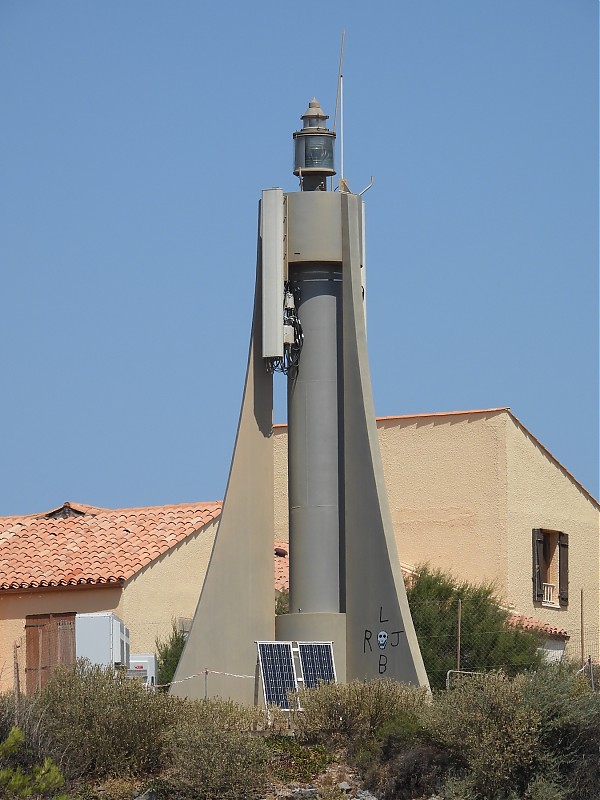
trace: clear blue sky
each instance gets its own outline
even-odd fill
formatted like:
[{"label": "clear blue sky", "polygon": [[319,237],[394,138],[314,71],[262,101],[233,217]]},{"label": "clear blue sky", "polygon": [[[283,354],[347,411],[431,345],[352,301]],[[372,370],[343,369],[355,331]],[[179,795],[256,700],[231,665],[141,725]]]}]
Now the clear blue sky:
[{"label": "clear blue sky", "polygon": [[[2,139],[0,152],[1,392],[0,514],[33,513],[73,500],[111,507],[219,499],[224,492],[238,417],[247,354],[255,265],[257,204],[262,187],[294,188],[291,134],[312,95],[333,115],[341,30],[345,29],[346,176],[356,192],[376,177],[366,199],[369,343],[376,410],[380,415],[507,406],[594,495],[598,490],[598,8],[596,0],[402,0],[383,2],[193,2],[189,0],[0,0],[0,52]],[[278,382],[277,417],[282,422],[283,381]]]}]

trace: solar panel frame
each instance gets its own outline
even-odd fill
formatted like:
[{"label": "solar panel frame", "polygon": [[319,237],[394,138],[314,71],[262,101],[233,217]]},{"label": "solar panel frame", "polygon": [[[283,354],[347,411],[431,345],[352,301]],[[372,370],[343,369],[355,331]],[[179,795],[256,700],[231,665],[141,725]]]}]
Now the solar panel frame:
[{"label": "solar panel frame", "polygon": [[298,692],[298,681],[292,648],[292,642],[274,642],[262,641],[257,643],[263,687],[263,693],[266,706],[276,705],[285,710],[290,710],[288,692]]},{"label": "solar panel frame", "polygon": [[307,688],[312,688],[316,686],[321,682],[337,682],[333,649],[333,642],[297,642],[304,686]]}]

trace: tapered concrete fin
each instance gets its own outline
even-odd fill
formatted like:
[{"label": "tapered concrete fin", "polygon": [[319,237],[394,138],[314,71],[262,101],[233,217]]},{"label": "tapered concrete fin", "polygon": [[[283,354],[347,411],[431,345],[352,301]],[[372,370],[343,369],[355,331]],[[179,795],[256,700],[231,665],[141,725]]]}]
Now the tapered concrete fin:
[{"label": "tapered concrete fin", "polygon": [[393,529],[385,486],[377,433],[367,353],[361,279],[362,202],[357,195],[343,194],[341,198],[343,273],[343,331],[344,499],[345,603],[347,630],[347,680],[386,677],[417,685],[429,686],[408,605]]},{"label": "tapered concrete fin", "polygon": [[[272,375],[268,374],[263,363],[261,341],[261,249],[259,240],[255,298],[250,349],[243,401],[223,509],[208,568],[187,642],[176,672],[171,692],[177,695],[198,698],[218,696],[250,705],[255,701],[256,640],[274,640],[274,543],[272,413]],[[199,677],[184,680],[199,673]]]}]

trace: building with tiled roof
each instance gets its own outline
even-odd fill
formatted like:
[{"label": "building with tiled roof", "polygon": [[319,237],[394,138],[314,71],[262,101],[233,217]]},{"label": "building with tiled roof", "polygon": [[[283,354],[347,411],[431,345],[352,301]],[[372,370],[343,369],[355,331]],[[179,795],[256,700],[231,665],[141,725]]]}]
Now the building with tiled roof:
[{"label": "building with tiled roof", "polygon": [[[558,631],[563,640],[569,636],[568,648],[579,658],[582,651],[600,661],[600,506],[597,500],[540,442],[507,407],[454,412],[380,417],[376,422],[389,504],[400,559],[405,568],[427,563],[471,582],[491,582],[505,606],[539,624],[539,632]],[[287,427],[281,424],[274,429],[275,469],[275,536],[285,548],[288,539],[287,516]]]},{"label": "building with tiled roof", "polygon": [[42,669],[47,659],[55,658],[40,637],[41,649],[31,630],[27,641],[28,621],[46,631],[53,625],[73,619],[76,613],[113,612],[129,627],[132,652],[155,651],[155,638],[165,639],[170,633],[173,620],[187,620],[193,616],[202,579],[207,567],[221,510],[220,502],[195,503],[141,508],[107,509],[68,501],[60,507],[36,514],[0,518],[0,687],[13,686],[13,642],[18,644],[17,654],[23,671]]},{"label": "building with tiled roof", "polygon": [[[498,594],[515,614],[516,624],[541,631],[546,639],[567,642],[575,655],[585,652],[599,659],[600,509],[597,501],[506,408],[378,418],[377,426],[391,514],[403,570],[425,562],[472,582],[493,581]],[[127,509],[107,509],[71,502],[40,514],[0,518],[0,689],[12,685],[13,642],[23,644],[18,656],[24,660],[26,618],[112,610],[130,628],[132,652],[154,651],[156,637],[166,638],[174,619],[184,623],[194,616],[222,507],[220,502]],[[275,590],[286,591],[289,572],[286,469],[287,427],[275,425]],[[582,617],[585,621],[584,640],[581,644]]]},{"label": "building with tiled roof", "polygon": [[[154,652],[156,638],[167,639],[174,621],[186,629],[194,613],[209,559],[222,506],[221,502],[194,503],[151,507],[110,509],[66,501],[62,506],[37,514],[0,518],[0,687],[13,686],[13,643],[19,643],[18,653],[23,671],[37,668],[37,653],[27,659],[27,621],[35,618],[36,624],[68,619],[77,613],[112,612],[124,621],[130,632],[132,652]],[[281,543],[275,543],[274,567],[275,589],[286,589],[289,573],[287,551]],[[43,660],[51,656],[43,651]]]},{"label": "building with tiled roof", "polygon": [[29,590],[73,586],[123,586],[147,566],[217,518],[221,511],[221,504],[217,502],[141,508],[109,509],[67,502],[60,507],[34,516],[0,518],[0,590]]}]

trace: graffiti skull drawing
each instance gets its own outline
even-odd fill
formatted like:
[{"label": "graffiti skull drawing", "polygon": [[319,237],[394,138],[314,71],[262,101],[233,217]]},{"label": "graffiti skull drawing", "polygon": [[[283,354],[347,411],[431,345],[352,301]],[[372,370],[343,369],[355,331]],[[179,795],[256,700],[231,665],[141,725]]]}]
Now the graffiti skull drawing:
[{"label": "graffiti skull drawing", "polygon": [[388,633],[385,631],[380,631],[377,636],[378,644],[378,645],[381,650],[385,649],[387,643],[388,637]]}]

